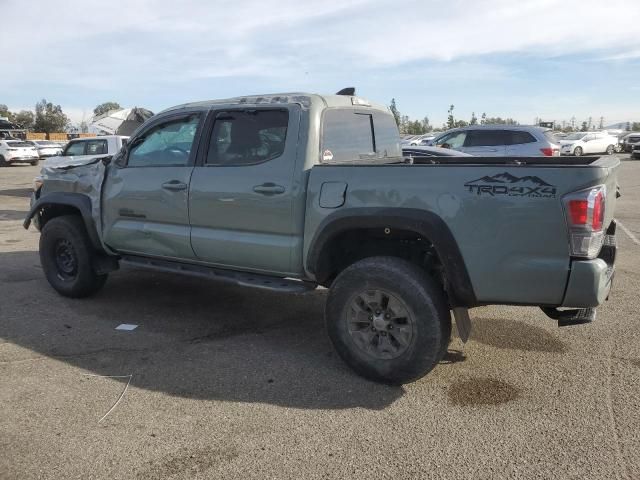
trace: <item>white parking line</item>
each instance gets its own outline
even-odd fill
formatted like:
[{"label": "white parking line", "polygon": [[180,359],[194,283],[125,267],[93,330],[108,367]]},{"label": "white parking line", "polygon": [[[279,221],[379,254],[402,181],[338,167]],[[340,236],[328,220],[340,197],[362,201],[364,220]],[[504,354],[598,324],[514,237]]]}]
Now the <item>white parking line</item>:
[{"label": "white parking line", "polygon": [[616,221],[618,225],[635,244],[640,245],[640,240],[624,225],[619,221]]}]

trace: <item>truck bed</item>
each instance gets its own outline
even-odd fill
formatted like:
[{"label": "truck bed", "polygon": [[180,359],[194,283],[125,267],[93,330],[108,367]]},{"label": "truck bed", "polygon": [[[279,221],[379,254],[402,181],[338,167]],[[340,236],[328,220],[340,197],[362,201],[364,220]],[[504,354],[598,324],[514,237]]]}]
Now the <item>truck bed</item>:
[{"label": "truck bed", "polygon": [[[439,158],[431,157],[428,163],[318,165],[310,169],[305,230],[305,257],[308,252],[311,236],[330,215],[348,215],[350,210],[368,210],[375,214],[400,208],[430,212],[442,219],[457,242],[479,303],[497,303],[561,306],[569,275],[571,262],[566,221],[561,199],[565,194],[604,183],[607,191],[605,214],[606,226],[613,220],[616,186],[614,170],[620,165],[617,157],[479,157]],[[343,204],[335,208],[324,208],[320,205],[336,205],[336,199],[326,199],[341,184],[345,184]]]}]

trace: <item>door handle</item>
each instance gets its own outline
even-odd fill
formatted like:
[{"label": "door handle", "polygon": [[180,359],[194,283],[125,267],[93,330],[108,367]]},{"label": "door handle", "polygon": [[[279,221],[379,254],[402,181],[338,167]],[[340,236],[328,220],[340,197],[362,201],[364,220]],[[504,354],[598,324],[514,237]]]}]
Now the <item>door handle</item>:
[{"label": "door handle", "polygon": [[270,195],[281,194],[285,192],[285,188],[283,186],[277,185],[271,182],[262,184],[253,187],[253,191],[265,195]]},{"label": "door handle", "polygon": [[184,190],[187,188],[187,184],[179,181],[177,180],[172,180],[162,184],[162,188],[168,190],[173,191],[177,191]]}]

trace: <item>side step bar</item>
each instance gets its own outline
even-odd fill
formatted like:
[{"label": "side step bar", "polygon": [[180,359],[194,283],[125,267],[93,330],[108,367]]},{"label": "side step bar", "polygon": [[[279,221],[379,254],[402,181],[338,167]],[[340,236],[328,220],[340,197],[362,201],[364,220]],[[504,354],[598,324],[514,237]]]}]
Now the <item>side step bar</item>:
[{"label": "side step bar", "polygon": [[560,327],[589,323],[596,319],[596,309],[594,308],[571,309],[565,310],[558,310],[557,308],[545,307],[541,307],[542,311],[550,318],[558,321],[558,326]]},{"label": "side step bar", "polygon": [[274,277],[262,274],[256,274],[222,269],[200,265],[128,255],[121,256],[121,262],[129,266],[150,269],[163,272],[178,273],[221,281],[238,285],[290,293],[303,293],[314,289],[318,286],[314,283],[293,279]]}]

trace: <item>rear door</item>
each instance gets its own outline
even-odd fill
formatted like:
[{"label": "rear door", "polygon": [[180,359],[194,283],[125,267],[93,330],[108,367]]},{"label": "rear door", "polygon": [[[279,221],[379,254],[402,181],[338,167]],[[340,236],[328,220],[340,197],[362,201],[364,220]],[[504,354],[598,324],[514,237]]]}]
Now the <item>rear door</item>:
[{"label": "rear door", "polygon": [[479,129],[477,130],[471,130],[467,131],[467,135],[463,147],[458,150],[476,156],[502,156],[506,155],[506,147],[509,135],[505,130],[499,130]]},{"label": "rear door", "polygon": [[538,140],[529,132],[521,130],[509,130],[504,132],[506,137],[506,154],[510,156],[538,156],[542,154]]},{"label": "rear door", "polygon": [[302,224],[294,221],[294,199],[303,204],[304,185],[294,182],[294,171],[297,157],[298,137],[301,111],[299,105],[284,105],[276,107],[260,107],[232,108],[212,111],[202,143],[204,147],[194,171],[190,187],[189,204],[191,227],[191,244],[198,260],[219,266],[237,269],[286,274],[292,273],[292,252],[302,250]]},{"label": "rear door", "polygon": [[117,251],[148,256],[169,257],[179,259],[194,259],[194,254],[190,242],[189,230],[188,189],[194,165],[203,114],[199,112],[190,112],[161,117],[150,124],[133,139],[128,148],[109,166],[103,191],[103,233],[106,243]]}]

